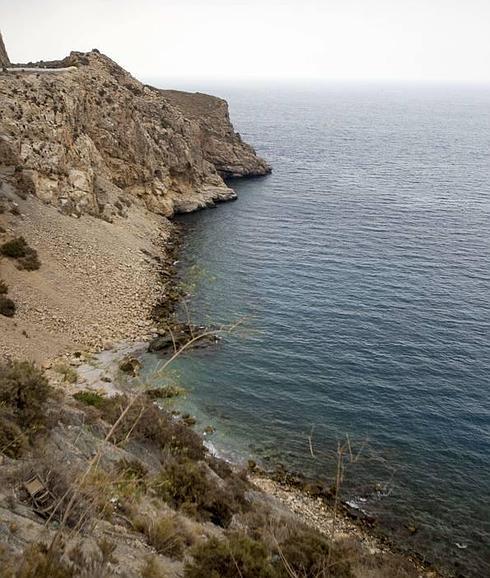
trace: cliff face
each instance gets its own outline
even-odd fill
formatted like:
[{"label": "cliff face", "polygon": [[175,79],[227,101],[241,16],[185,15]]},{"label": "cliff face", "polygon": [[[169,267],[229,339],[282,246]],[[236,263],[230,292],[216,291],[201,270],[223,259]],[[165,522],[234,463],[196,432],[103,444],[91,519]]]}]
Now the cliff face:
[{"label": "cliff face", "polygon": [[96,50],[86,54],[74,53],[54,65],[57,69],[0,74],[0,176],[49,203],[57,205],[69,214],[89,213],[110,220],[132,203],[142,203],[151,211],[167,216],[179,212],[186,212],[236,197],[235,193],[224,183],[222,176],[264,175],[271,170],[233,131],[225,101],[211,96],[162,91],[143,85],[111,60]]},{"label": "cliff face", "polygon": [[229,118],[228,104],[225,100],[200,93],[192,93],[170,90],[160,91],[169,102],[183,113],[188,118],[199,124],[201,131],[201,145],[205,158],[212,163],[223,178],[265,175],[271,171],[270,166],[262,159],[257,156],[255,150],[241,139],[240,135],[235,132]]},{"label": "cliff face", "polygon": [[2,36],[0,31],[0,67],[5,67],[9,65],[10,63],[9,59],[3,40]]}]

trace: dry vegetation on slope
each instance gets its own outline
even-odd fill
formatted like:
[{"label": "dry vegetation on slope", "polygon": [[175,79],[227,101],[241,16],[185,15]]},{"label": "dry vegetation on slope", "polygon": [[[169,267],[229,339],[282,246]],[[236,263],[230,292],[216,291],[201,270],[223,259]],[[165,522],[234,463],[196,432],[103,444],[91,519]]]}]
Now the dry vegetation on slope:
[{"label": "dry vegetation on slope", "polygon": [[[73,396],[50,374],[54,387],[49,385],[45,376],[28,363],[0,365],[0,444],[4,462],[1,472],[2,488],[0,499],[1,575],[10,578],[84,576],[167,577],[202,578],[206,577],[277,578],[414,578],[421,574],[412,564],[379,548],[367,547],[360,539],[340,537],[334,541],[295,515],[279,501],[259,492],[248,480],[246,473],[237,471],[208,453],[199,436],[181,420],[158,407],[150,397],[133,385],[129,394],[120,392],[110,398],[103,391],[85,390],[82,384],[72,383]],[[35,476],[42,490],[32,495],[32,480]]]}]

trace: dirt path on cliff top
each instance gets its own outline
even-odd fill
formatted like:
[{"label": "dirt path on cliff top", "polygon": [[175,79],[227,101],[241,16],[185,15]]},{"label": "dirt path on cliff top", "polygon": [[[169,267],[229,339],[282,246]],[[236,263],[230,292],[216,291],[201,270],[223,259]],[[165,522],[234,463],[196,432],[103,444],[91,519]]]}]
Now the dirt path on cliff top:
[{"label": "dirt path on cliff top", "polygon": [[168,221],[137,207],[131,207],[127,218],[120,218],[112,224],[89,216],[77,218],[62,215],[54,208],[46,205],[31,196],[24,201],[9,191],[7,196],[18,204],[19,215],[8,210],[0,215],[0,244],[13,237],[21,235],[38,251],[42,265],[38,271],[19,271],[12,260],[2,258],[0,262],[0,276],[9,286],[8,296],[16,302],[17,312],[12,319],[0,315],[0,358],[30,359],[40,362],[74,349],[92,349],[109,345],[109,342],[145,336],[151,328],[150,313],[161,292],[157,261],[147,254],[156,255],[161,253],[162,240],[170,234],[171,227]]}]

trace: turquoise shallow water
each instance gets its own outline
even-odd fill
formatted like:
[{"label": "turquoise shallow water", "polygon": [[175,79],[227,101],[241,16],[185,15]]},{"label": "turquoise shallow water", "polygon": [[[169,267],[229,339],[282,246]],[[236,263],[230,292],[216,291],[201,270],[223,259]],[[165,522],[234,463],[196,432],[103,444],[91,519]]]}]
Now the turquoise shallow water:
[{"label": "turquoise shallow water", "polygon": [[[334,87],[212,90],[230,101],[232,118],[238,130],[275,168],[270,177],[232,183],[240,196],[238,202],[180,218],[186,230],[181,262],[183,274],[198,283],[190,305],[196,320],[228,323],[247,315],[246,332],[226,337],[220,347],[187,355],[176,364],[175,372],[191,392],[184,405],[199,417],[199,428],[212,422],[218,429],[209,439],[221,451],[236,458],[251,456],[329,479],[333,473],[332,457],[310,458],[307,437],[314,426],[313,444],[318,452],[330,452],[347,433],[357,448],[365,443],[361,459],[348,470],[344,495],[378,517],[379,525],[428,557],[469,576],[490,576],[490,235],[490,88]],[[151,371],[157,359],[148,355],[145,370]],[[412,537],[405,525],[419,527]]]}]

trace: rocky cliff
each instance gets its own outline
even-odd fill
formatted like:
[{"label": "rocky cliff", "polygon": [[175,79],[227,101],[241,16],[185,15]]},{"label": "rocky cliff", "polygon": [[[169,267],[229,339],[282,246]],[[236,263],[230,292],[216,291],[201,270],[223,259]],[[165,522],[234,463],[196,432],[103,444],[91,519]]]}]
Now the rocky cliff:
[{"label": "rocky cliff", "polygon": [[5,67],[9,65],[10,63],[9,59],[3,40],[1,33],[0,34],[0,67]]},{"label": "rocky cliff", "polygon": [[153,212],[166,216],[194,210],[237,197],[225,183],[222,177],[264,175],[271,169],[233,130],[225,101],[211,96],[159,90],[142,84],[110,59],[95,50],[89,53],[72,53],[62,61],[23,70],[0,73],[0,177],[70,214],[88,213],[112,221],[116,215],[124,215],[128,205],[140,203]]},{"label": "rocky cliff", "polygon": [[161,91],[161,93],[169,102],[183,113],[185,117],[190,119],[198,124],[201,130],[201,145],[205,158],[212,163],[223,178],[242,177],[268,174],[271,169],[265,161],[257,156],[255,151],[251,146],[244,142],[239,134],[235,132],[229,118],[228,104],[225,100],[200,93],[192,93],[170,90]]}]

